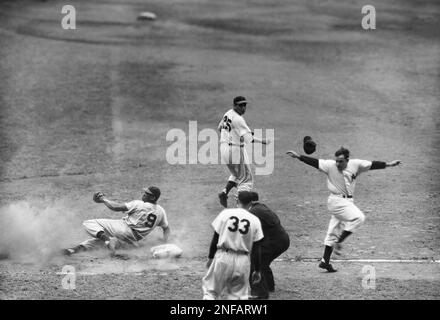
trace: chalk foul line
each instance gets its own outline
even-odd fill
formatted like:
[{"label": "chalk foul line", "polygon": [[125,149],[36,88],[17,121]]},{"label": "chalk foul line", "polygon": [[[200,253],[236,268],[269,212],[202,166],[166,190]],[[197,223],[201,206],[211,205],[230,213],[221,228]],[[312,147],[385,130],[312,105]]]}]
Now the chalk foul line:
[{"label": "chalk foul line", "polygon": [[[430,259],[332,259],[332,262],[348,262],[369,263],[440,263],[440,260]],[[294,258],[290,259],[284,258],[276,259],[274,261],[283,262],[317,262],[321,260],[321,258]]]}]

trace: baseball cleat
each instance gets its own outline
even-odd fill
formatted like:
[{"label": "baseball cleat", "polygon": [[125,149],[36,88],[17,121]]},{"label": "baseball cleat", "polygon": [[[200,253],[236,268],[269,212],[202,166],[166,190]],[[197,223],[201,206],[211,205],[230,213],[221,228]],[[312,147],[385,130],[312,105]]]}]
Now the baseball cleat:
[{"label": "baseball cleat", "polygon": [[326,270],[330,273],[335,272],[337,272],[337,270],[333,268],[331,264],[330,263],[326,263],[321,261],[319,264],[319,268],[325,269]]},{"label": "baseball cleat", "polygon": [[69,256],[77,252],[76,251],[76,250],[72,248],[68,248],[66,249],[62,249],[61,254],[64,255]]},{"label": "baseball cleat", "polygon": [[333,247],[333,251],[335,255],[341,255],[342,248],[342,244],[340,243],[335,243]]},{"label": "baseball cleat", "polygon": [[81,245],[77,245],[77,246],[71,248],[63,249],[61,250],[61,254],[69,256],[76,253],[83,251],[87,250],[86,249],[85,247]]},{"label": "baseball cleat", "polygon": [[220,200],[220,204],[224,207],[227,208],[227,201],[228,197],[226,193],[224,192],[222,192],[218,194],[219,200]]}]

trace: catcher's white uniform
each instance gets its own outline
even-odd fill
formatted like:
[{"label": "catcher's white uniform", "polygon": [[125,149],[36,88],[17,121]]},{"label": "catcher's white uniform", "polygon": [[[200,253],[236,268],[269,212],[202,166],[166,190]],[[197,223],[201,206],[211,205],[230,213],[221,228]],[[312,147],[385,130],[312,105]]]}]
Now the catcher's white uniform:
[{"label": "catcher's white uniform", "polygon": [[117,238],[116,248],[126,245],[132,245],[137,246],[139,241],[149,234],[153,230],[158,226],[164,228],[168,227],[168,222],[165,210],[159,205],[139,200],[135,200],[125,204],[128,210],[126,216],[121,219],[97,219],[87,220],[83,222],[83,226],[88,233],[95,238],[86,240],[80,244],[88,250],[104,245],[101,239],[96,238],[97,232],[104,231],[107,236]]},{"label": "catcher's white uniform", "polygon": [[221,128],[220,146],[221,158],[223,164],[226,164],[231,174],[228,180],[237,183],[237,191],[248,191],[252,190],[253,184],[253,177],[249,159],[244,144],[252,142],[252,132],[241,115],[232,109],[231,109],[225,113],[219,124],[219,128]]},{"label": "catcher's white uniform", "polygon": [[354,204],[353,197],[356,179],[361,173],[369,170],[372,164],[371,161],[355,159],[349,159],[347,166],[341,173],[338,169],[334,160],[325,160],[319,159],[319,170],[327,174],[327,186],[331,194],[328,199],[328,211],[332,214],[324,244],[331,247],[337,241],[343,230],[354,232],[364,222],[365,217],[361,210]]},{"label": "catcher's white uniform", "polygon": [[234,299],[247,299],[249,295],[250,254],[254,243],[264,238],[260,220],[255,216],[242,208],[224,209],[211,224],[217,234],[219,233],[218,248],[212,263],[206,275],[203,279],[203,290],[204,294],[203,299],[208,300],[212,300],[217,298]]}]

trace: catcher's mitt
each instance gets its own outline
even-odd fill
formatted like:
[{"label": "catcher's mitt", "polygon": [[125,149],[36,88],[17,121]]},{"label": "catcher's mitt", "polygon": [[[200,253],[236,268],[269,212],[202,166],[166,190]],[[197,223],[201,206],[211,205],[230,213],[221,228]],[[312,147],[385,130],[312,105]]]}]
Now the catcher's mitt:
[{"label": "catcher's mitt", "polygon": [[305,136],[303,142],[303,148],[306,154],[312,154],[316,149],[316,144],[312,139],[310,136]]},{"label": "catcher's mitt", "polygon": [[101,192],[96,192],[95,194],[94,192],[93,199],[96,203],[101,203],[104,196],[105,195]]}]

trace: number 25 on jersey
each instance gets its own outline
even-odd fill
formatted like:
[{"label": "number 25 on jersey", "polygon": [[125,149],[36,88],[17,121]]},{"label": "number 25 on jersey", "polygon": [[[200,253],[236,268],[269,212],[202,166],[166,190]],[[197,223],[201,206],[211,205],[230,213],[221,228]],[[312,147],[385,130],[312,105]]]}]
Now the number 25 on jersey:
[{"label": "number 25 on jersey", "polygon": [[231,129],[231,126],[232,120],[230,119],[226,116],[224,116],[223,120],[222,129],[225,129],[229,131],[230,133]]}]

